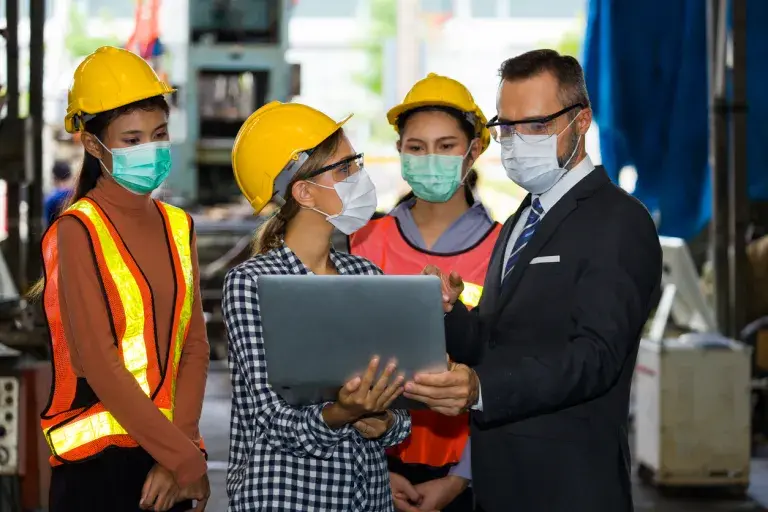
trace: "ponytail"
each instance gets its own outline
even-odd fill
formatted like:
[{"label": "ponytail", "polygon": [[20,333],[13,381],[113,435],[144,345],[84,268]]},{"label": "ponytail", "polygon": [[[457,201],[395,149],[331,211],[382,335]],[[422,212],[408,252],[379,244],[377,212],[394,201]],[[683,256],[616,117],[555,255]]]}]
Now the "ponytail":
[{"label": "ponytail", "polygon": [[280,211],[267,220],[255,234],[252,245],[252,256],[264,254],[274,249],[281,247],[286,232],[287,222]]}]

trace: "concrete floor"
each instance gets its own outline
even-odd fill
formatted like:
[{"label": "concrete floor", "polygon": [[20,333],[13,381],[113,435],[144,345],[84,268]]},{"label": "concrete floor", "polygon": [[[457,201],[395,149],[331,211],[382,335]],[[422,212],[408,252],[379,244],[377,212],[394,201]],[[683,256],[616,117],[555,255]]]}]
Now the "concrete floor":
[{"label": "concrete floor", "polygon": [[[228,375],[225,367],[216,361],[210,373],[201,423],[201,427],[209,453],[209,473],[212,490],[212,497],[207,508],[207,512],[226,512],[227,506],[225,483],[228,440],[230,399]],[[717,493],[677,493],[672,496],[661,496],[656,490],[642,485],[635,479],[634,492],[635,512],[768,512],[768,507],[763,508],[751,500],[726,498]],[[749,493],[761,499],[762,503],[768,503],[768,459],[754,461],[753,466],[752,486]]]}]

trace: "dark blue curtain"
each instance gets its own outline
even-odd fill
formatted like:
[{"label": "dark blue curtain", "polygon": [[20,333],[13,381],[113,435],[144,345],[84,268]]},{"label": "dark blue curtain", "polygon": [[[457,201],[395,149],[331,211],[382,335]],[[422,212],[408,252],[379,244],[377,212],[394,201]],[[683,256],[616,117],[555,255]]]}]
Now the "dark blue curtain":
[{"label": "dark blue curtain", "polygon": [[660,214],[660,230],[664,235],[689,237],[702,228],[709,217],[708,134],[706,36],[706,13],[704,0],[690,0],[630,2],[623,0],[590,0],[584,62],[587,84],[600,134],[603,163],[614,181],[623,165],[634,165],[639,173],[635,194],[651,211]]},{"label": "dark blue curtain", "polygon": [[[708,111],[706,37],[706,3],[702,0],[689,0],[632,2],[621,0],[590,0],[584,59],[585,71],[596,120],[600,127],[603,163],[614,180],[623,165],[633,164],[639,173],[635,194],[649,209],[660,213],[662,234],[687,238],[699,232],[711,217],[711,186],[708,165]],[[751,200],[768,200],[768,159],[763,149],[768,146],[768,95],[763,93],[768,80],[768,31],[763,29],[768,23],[768,0],[750,0],[748,4],[747,40],[748,152],[748,191]]]}]

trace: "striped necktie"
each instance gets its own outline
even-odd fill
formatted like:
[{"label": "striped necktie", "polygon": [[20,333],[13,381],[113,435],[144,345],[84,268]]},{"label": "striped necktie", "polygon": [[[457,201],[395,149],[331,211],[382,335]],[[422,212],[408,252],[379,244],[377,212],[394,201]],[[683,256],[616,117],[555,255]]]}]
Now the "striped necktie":
[{"label": "striped necktie", "polygon": [[538,198],[532,201],[531,209],[524,227],[514,244],[513,249],[505,266],[504,280],[510,275],[524,248],[532,237],[541,218],[544,212],[543,208]]}]

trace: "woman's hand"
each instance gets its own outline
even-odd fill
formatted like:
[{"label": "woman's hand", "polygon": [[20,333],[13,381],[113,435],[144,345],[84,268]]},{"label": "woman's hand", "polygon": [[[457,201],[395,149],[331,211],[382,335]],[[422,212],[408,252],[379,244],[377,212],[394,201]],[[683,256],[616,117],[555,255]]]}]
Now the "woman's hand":
[{"label": "woman's hand", "polygon": [[447,476],[418,484],[413,487],[423,498],[419,505],[419,510],[436,511],[442,510],[454,501],[469,485],[469,480],[463,478],[455,475],[447,475]]},{"label": "woman's hand", "polygon": [[354,377],[340,389],[337,402],[324,407],[322,414],[325,422],[331,429],[337,429],[347,424],[355,422],[364,416],[381,413],[387,410],[391,404],[403,391],[403,375],[398,376],[390,382],[392,376],[397,366],[393,361],[388,365],[376,383],[372,386],[379,364],[379,356],[373,356],[365,373],[362,377]]},{"label": "woman's hand", "polygon": [[354,422],[364,416],[385,412],[391,404],[403,391],[403,378],[402,374],[391,380],[397,365],[391,361],[386,367],[377,381],[373,384],[379,365],[379,356],[373,356],[365,373],[362,377],[356,377],[347,382],[339,392],[337,404],[350,418],[350,422]]},{"label": "woman's hand", "polygon": [[210,487],[208,475],[206,474],[199,479],[181,490],[179,496],[179,501],[192,499],[196,500],[196,505],[193,511],[196,512],[204,512],[206,508],[208,500],[210,496]]},{"label": "woman's hand", "polygon": [[382,436],[391,428],[394,421],[394,416],[391,411],[387,411],[381,414],[364,417],[354,423],[353,427],[358,430],[363,437],[367,439],[376,439]]},{"label": "woman's hand", "polygon": [[396,473],[390,472],[390,486],[394,504],[397,512],[421,512],[420,505],[423,500],[423,497],[410,482],[404,477]]},{"label": "woman's hand", "polygon": [[350,423],[354,423],[363,417],[385,412],[391,404],[403,391],[403,385],[404,377],[400,375],[390,382],[392,376],[396,369],[396,364],[391,361],[373,387],[372,385],[378,369],[379,357],[373,356],[365,373],[362,377],[354,377],[343,386],[339,392],[337,401],[325,407],[322,412],[323,419],[328,426],[333,429],[338,429]]},{"label": "woman's hand", "polygon": [[141,499],[139,505],[142,510],[149,510],[157,512],[161,512],[169,510],[177,501],[180,491],[171,472],[167,470],[157,463],[148,473],[142,491]]}]

